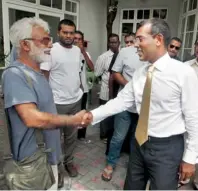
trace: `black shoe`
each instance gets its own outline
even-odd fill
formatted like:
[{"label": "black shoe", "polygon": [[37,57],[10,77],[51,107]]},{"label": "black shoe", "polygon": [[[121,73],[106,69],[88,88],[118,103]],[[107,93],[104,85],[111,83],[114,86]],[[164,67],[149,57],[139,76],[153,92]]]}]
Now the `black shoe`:
[{"label": "black shoe", "polygon": [[71,163],[65,164],[65,169],[68,173],[70,177],[77,177],[78,176],[78,172],[76,168],[72,162]]},{"label": "black shoe", "polygon": [[61,173],[58,173],[58,187],[59,189],[63,187],[64,185],[64,175],[61,171]]}]

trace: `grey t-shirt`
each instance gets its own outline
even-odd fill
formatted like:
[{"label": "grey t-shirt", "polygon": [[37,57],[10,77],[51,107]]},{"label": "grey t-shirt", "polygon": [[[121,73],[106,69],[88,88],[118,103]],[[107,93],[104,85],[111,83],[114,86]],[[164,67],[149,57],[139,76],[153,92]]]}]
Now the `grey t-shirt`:
[{"label": "grey t-shirt", "polygon": [[131,80],[135,71],[136,70],[141,67],[144,63],[143,62],[139,60],[139,57],[137,53],[137,49],[131,46],[130,47],[122,48],[118,55],[114,65],[113,64],[112,71],[113,71],[121,73],[126,80],[129,81]]},{"label": "grey t-shirt", "polygon": [[[57,113],[53,98],[52,91],[47,80],[46,79],[43,74],[35,71],[29,67],[17,61],[12,64],[4,71],[3,76],[3,89],[5,104],[5,108],[8,109],[8,113],[11,123],[11,145],[14,159],[19,161],[31,155],[36,152],[37,148],[36,140],[35,135],[35,128],[28,128],[23,122],[16,111],[14,106],[18,104],[29,103],[35,103],[40,111],[45,112],[56,114]],[[42,130],[43,135],[46,148],[51,148],[52,152],[48,154],[48,159],[51,164],[59,164],[61,155],[60,130],[58,129],[54,129],[52,130]],[[24,72],[25,71],[31,79],[31,84],[28,80]]]},{"label": "grey t-shirt", "polygon": [[[145,63],[139,60],[139,57],[137,53],[137,49],[131,46],[130,47],[122,48],[118,55],[114,65],[113,64],[112,71],[113,71],[121,73],[126,80],[128,81],[132,80],[135,70],[136,70],[141,67]],[[131,109],[127,111],[129,111],[135,113],[136,113],[136,109],[135,106]],[[119,91],[124,88],[121,85]]]}]

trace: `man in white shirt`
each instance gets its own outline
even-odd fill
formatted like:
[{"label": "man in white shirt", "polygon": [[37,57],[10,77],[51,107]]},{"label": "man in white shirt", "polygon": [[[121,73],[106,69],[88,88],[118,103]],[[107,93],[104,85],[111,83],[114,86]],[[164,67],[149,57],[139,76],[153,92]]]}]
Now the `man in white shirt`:
[{"label": "man in white shirt", "polygon": [[[94,67],[94,72],[96,77],[102,76],[101,77],[101,84],[99,100],[100,105],[102,105],[106,103],[109,99],[109,86],[108,86],[110,74],[109,71],[109,67],[114,54],[115,52],[116,54],[119,50],[120,41],[119,40],[119,36],[116,34],[113,33],[109,35],[108,40],[108,44],[109,50],[105,52],[101,55],[98,58]],[[105,139],[107,138],[108,126],[109,126],[110,120],[107,119],[100,123],[100,137],[101,139]]]},{"label": "man in white shirt", "polygon": [[[190,65],[195,71],[198,78],[198,39],[196,39],[194,46],[195,46],[194,49],[194,55],[197,57],[186,62],[184,63]],[[197,189],[198,189],[198,160],[195,162],[197,163],[196,166],[196,170],[193,182],[194,187]],[[188,181],[186,182],[181,182],[184,184],[190,182]]]},{"label": "man in white shirt", "polygon": [[[83,93],[81,86],[80,71],[81,73],[81,52],[78,47],[73,45],[74,35],[76,28],[75,24],[69,20],[65,19],[59,22],[58,29],[59,42],[54,43],[51,52],[51,62],[41,64],[41,68],[48,79],[52,89],[57,110],[59,114],[74,114],[81,109],[81,100]],[[64,164],[65,168],[70,176],[73,177],[77,176],[78,174],[77,170],[73,163],[73,152],[76,145],[77,134],[77,130],[71,126],[66,126],[68,127],[62,128],[63,132],[62,133],[64,140],[63,150],[64,156]]]},{"label": "man in white shirt", "polygon": [[[91,60],[91,58],[88,52],[86,52],[86,50],[84,46],[84,34],[80,31],[75,31],[74,42],[74,44],[80,48],[81,52],[81,76],[82,84],[84,92],[83,96],[82,97],[81,110],[86,109],[86,108],[88,97],[89,88],[88,90],[87,72],[87,67],[92,71],[94,71],[94,66]],[[86,140],[86,128],[83,128],[78,130],[78,138],[79,140],[87,142],[87,143],[91,141],[90,140]]]},{"label": "man in white shirt", "polygon": [[[149,20],[141,22],[136,33],[136,41],[135,45],[137,48],[140,60],[150,62],[142,67],[135,72],[133,78],[118,95],[114,100],[111,100],[104,105],[84,115],[84,119],[89,120],[94,124],[99,122],[105,118],[131,108],[135,105],[139,114],[139,119],[135,134],[136,140],[130,156],[128,169],[124,187],[127,190],[145,190],[148,179],[150,179],[150,190],[177,190],[178,180],[185,180],[191,177],[194,173],[198,150],[198,143],[197,139],[198,135],[198,104],[197,100],[198,90],[198,79],[192,68],[174,59],[171,59],[167,52],[167,48],[170,38],[170,30],[168,25],[163,19],[149,19]],[[187,138],[185,142],[186,147],[184,149],[184,140],[183,135],[187,131]]]}]

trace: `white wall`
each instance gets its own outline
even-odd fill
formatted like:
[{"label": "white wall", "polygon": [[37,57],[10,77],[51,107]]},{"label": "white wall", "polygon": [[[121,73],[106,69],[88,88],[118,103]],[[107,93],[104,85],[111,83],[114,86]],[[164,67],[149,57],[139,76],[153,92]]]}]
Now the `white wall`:
[{"label": "white wall", "polygon": [[80,30],[84,33],[86,41],[87,40],[91,42],[88,45],[88,52],[89,52],[91,56],[93,61],[95,62],[97,58],[102,52],[106,50],[106,0],[80,0],[80,8],[79,26],[79,30]]},{"label": "white wall", "polygon": [[0,37],[2,37],[3,33],[3,29],[2,24],[3,26],[2,19],[2,1],[0,0]]},{"label": "white wall", "polygon": [[119,0],[118,8],[118,12],[116,18],[116,19],[114,22],[113,28],[113,32],[114,32],[119,34],[120,24],[120,19],[121,9],[126,8],[126,9],[129,8],[163,8],[163,7],[168,8],[168,17],[167,21],[171,29],[172,36],[177,36],[178,28],[179,24],[180,8],[182,0]]}]

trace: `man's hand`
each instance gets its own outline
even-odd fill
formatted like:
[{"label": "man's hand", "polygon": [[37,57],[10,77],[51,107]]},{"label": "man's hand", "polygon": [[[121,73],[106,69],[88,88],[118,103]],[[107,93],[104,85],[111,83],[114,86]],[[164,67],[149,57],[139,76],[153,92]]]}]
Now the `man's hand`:
[{"label": "man's hand", "polygon": [[90,123],[91,125],[91,123],[93,120],[93,116],[91,112],[86,112],[83,117],[81,124],[81,125],[86,126],[88,126]]},{"label": "man's hand", "polygon": [[74,115],[71,115],[69,119],[69,122],[68,123],[74,126],[82,126],[82,124],[83,118],[86,113],[86,110],[83,110],[79,112]]},{"label": "man's hand", "polygon": [[81,52],[81,53],[85,52],[85,49],[82,42],[80,42],[76,45],[80,48]]},{"label": "man's hand", "polygon": [[184,181],[188,179],[194,175],[195,171],[195,165],[184,162],[183,161],[180,165],[179,173],[180,175],[180,180],[178,181]]}]

